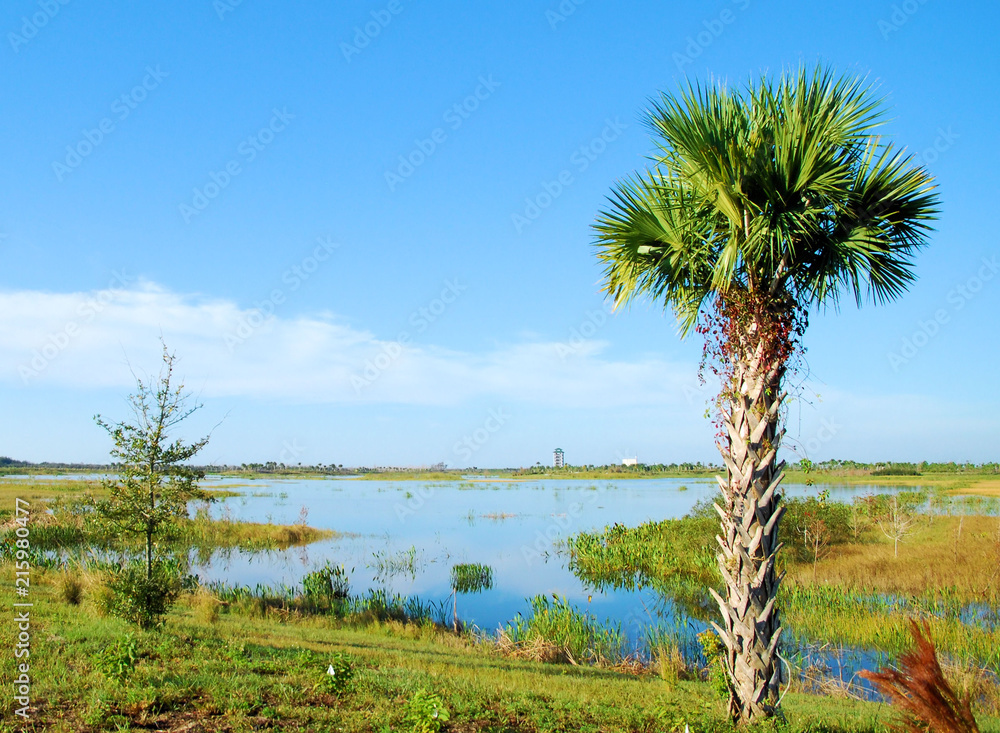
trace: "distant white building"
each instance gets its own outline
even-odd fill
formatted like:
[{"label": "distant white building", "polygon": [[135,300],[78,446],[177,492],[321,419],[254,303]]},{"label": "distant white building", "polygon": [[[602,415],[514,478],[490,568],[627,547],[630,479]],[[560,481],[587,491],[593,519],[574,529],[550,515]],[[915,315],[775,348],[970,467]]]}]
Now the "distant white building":
[{"label": "distant white building", "polygon": [[556,468],[560,468],[564,467],[565,463],[564,456],[564,451],[560,448],[554,449],[554,465]]},{"label": "distant white building", "polygon": [[638,466],[638,460],[636,456],[632,458],[622,458],[622,466]]}]

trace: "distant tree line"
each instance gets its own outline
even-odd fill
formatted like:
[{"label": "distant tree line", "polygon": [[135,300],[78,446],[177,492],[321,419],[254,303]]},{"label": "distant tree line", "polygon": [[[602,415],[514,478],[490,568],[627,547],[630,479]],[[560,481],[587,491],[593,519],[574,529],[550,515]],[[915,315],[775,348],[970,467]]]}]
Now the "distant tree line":
[{"label": "distant tree line", "polygon": [[971,462],[894,462],[890,461],[867,463],[848,460],[833,459],[820,462],[813,462],[805,460],[790,465],[789,469],[802,471],[851,472],[876,476],[913,476],[927,474],[994,473],[1000,473],[1000,463],[994,462],[975,463]]}]

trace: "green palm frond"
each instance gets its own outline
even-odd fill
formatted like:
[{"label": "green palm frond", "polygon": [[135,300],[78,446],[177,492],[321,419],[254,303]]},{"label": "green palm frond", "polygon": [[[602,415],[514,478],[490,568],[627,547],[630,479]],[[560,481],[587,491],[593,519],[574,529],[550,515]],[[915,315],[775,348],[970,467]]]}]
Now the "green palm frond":
[{"label": "green palm frond", "polygon": [[765,289],[794,297],[802,307],[829,303],[836,306],[842,294],[849,291],[860,305],[866,298],[880,304],[900,295],[914,278],[912,267],[914,252],[925,244],[939,204],[930,174],[874,135],[884,116],[882,101],[864,80],[840,76],[818,67],[810,73],[804,69],[734,91],[721,86],[692,85],[650,103],[646,121],[658,140],[653,169],[617,184],[595,225],[597,253],[605,265],[604,291],[620,305],[640,295],[662,301],[676,311],[685,334],[693,326],[704,303],[732,288]]}]

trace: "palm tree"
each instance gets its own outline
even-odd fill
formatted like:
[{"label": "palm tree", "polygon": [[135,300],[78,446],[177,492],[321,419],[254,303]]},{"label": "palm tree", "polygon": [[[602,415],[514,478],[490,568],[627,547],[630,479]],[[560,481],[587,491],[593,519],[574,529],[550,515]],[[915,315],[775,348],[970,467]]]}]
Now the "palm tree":
[{"label": "palm tree", "polygon": [[782,74],[776,81],[765,77],[737,92],[722,86],[689,85],[677,95],[662,95],[645,115],[659,143],[653,167],[617,184],[595,224],[597,253],[606,266],[603,287],[617,307],[643,295],[673,307],[683,336],[695,330],[705,335],[705,354],[715,362],[722,385],[717,401],[720,432],[716,439],[727,471],[716,508],[721,518],[718,561],[726,597],[711,589],[723,617],[715,627],[723,643],[730,687],[730,713],[739,724],[774,714],[782,677],[778,653],[781,626],[775,600],[781,578],[776,575],[783,461],[778,461],[783,379],[799,351],[810,307],[836,305],[845,290],[858,301],[888,302],[901,294],[913,279],[912,262],[916,250],[924,245],[939,204],[930,175],[872,133],[884,116],[882,102],[862,80],[839,77],[821,67]]}]

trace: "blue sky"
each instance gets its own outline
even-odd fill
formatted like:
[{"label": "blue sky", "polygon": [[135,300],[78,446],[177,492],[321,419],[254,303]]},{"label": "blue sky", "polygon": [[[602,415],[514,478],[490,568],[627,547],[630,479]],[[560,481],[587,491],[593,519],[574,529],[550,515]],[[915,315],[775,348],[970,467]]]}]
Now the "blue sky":
[{"label": "blue sky", "polygon": [[653,145],[640,118],[650,96],[677,89],[685,77],[743,82],[752,76],[819,61],[877,83],[891,110],[885,134],[920,158],[939,182],[943,214],[917,265],[919,280],[904,298],[888,306],[813,313],[806,338],[808,377],[789,411],[787,446],[813,459],[996,461],[1000,406],[996,386],[1000,248],[990,202],[998,195],[995,86],[997,6],[983,1],[949,5],[938,0],[823,4],[726,0],[703,3],[511,2],[487,7],[455,2],[156,1],[131,5],[73,0],[10,0],[0,11],[0,102],[4,129],[0,146],[7,173],[0,181],[0,454],[32,460],[105,461],[109,446],[92,415],[122,418],[133,373],[156,370],[160,335],[180,356],[179,371],[205,406],[188,423],[189,438],[213,429],[206,462],[271,460],[372,465],[524,465],[551,461],[551,449],[562,446],[570,463],[714,460],[713,429],[703,413],[712,391],[697,384],[698,340],[680,341],[671,313],[645,302],[611,316],[602,299],[590,227],[614,181],[645,165]]}]

